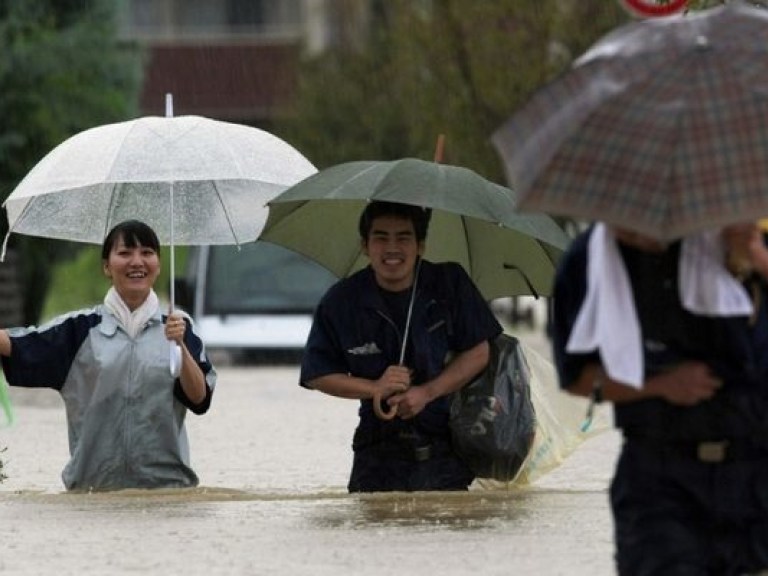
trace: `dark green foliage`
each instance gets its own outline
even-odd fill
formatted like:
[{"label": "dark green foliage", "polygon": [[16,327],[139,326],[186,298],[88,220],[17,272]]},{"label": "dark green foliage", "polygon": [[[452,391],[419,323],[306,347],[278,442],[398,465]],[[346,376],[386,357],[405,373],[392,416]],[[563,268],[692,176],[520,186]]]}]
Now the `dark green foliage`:
[{"label": "dark green foliage", "polygon": [[[96,125],[128,119],[136,116],[141,77],[141,55],[136,47],[123,44],[118,40],[115,22],[116,3],[109,0],[0,0],[0,201],[4,200],[26,173],[48,152],[71,135]],[[57,241],[14,236],[9,245],[21,251],[22,273],[25,287],[24,324],[37,322],[47,288],[52,264],[73,253],[80,246]],[[4,216],[0,224],[0,233],[5,236],[8,222]]]},{"label": "dark green foliage", "polygon": [[537,88],[565,68],[586,46],[612,27],[629,19],[617,3],[600,0],[499,0],[479,3],[473,0],[433,0],[429,2],[394,0],[377,4],[371,31],[364,42],[341,46],[303,63],[295,116],[279,129],[319,167],[357,159],[387,160],[407,156],[432,159],[438,134],[446,134],[445,163],[465,165],[490,178],[503,183],[501,166],[489,137]]}]

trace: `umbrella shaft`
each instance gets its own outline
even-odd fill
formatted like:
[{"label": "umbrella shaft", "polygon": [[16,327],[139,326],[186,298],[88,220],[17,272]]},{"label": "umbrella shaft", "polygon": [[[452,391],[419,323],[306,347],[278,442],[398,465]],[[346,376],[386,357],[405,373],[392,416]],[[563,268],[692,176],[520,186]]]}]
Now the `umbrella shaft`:
[{"label": "umbrella shaft", "polygon": [[421,258],[419,258],[416,264],[410,300],[408,308],[405,327],[403,332],[403,336],[400,354],[399,363],[402,367],[404,363],[405,355],[413,308],[415,299],[418,280],[421,263]]},{"label": "umbrella shaft", "polygon": [[174,226],[174,199],[173,182],[170,182],[169,196],[170,204],[170,284],[169,288],[170,294],[170,310],[172,313],[175,309],[175,273]]}]

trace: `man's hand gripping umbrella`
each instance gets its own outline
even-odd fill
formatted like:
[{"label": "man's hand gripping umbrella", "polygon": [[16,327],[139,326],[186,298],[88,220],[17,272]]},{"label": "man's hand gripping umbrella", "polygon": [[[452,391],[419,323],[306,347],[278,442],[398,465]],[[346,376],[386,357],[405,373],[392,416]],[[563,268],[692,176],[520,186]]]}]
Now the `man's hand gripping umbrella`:
[{"label": "man's hand gripping umbrella", "polygon": [[[398,365],[389,366],[382,375],[377,382],[377,388],[372,397],[374,413],[382,420],[391,420],[398,415],[398,407],[404,393],[410,388],[411,370],[403,364],[415,298],[421,262],[419,257],[415,270],[413,283],[400,353]],[[382,402],[386,402],[388,409],[382,408]],[[415,414],[406,415],[401,413],[400,416],[410,417]]]}]

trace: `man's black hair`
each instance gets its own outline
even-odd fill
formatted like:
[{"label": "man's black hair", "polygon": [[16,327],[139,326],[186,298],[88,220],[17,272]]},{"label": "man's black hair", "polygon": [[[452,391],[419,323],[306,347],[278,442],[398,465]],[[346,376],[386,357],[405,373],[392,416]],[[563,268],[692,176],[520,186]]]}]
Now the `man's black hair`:
[{"label": "man's black hair", "polygon": [[122,238],[126,246],[130,248],[134,248],[140,246],[150,248],[159,253],[160,246],[158,238],[153,229],[143,222],[136,220],[128,220],[120,223],[113,227],[105,239],[102,248],[102,260],[107,260],[112,249],[117,241]]},{"label": "man's black hair", "polygon": [[428,227],[431,215],[431,210],[417,206],[395,202],[381,201],[372,201],[366,207],[361,214],[359,221],[359,232],[361,239],[367,240],[371,230],[372,224],[374,219],[384,216],[390,216],[410,220],[413,224],[417,241],[421,242],[426,239]]}]

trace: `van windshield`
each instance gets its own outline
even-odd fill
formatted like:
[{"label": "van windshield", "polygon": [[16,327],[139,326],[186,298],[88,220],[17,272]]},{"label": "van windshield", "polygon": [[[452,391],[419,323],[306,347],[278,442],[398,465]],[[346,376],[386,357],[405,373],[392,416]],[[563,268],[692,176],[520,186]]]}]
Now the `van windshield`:
[{"label": "van windshield", "polygon": [[331,272],[313,261],[285,248],[265,242],[253,242],[239,246],[240,250],[235,246],[211,246],[206,281],[205,309],[207,314],[299,314],[312,313],[319,300],[325,292],[337,279]]}]

